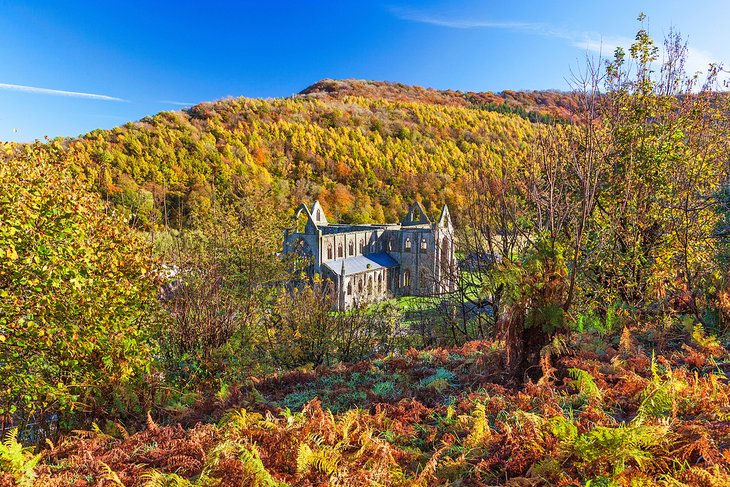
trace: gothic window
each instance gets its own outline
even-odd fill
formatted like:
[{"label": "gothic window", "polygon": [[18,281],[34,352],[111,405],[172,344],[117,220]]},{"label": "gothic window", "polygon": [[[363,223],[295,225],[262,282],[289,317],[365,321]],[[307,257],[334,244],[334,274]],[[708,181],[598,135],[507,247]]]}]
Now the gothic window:
[{"label": "gothic window", "polygon": [[404,251],[406,252],[410,252],[411,250],[411,240],[410,238],[406,238],[404,246]]},{"label": "gothic window", "polygon": [[353,242],[349,242],[348,249],[348,256],[353,256],[354,254],[354,244]]},{"label": "gothic window", "polygon": [[378,294],[381,294],[382,292],[382,274],[378,274],[377,281],[377,290]]},{"label": "gothic window", "polygon": [[359,242],[359,252],[361,255],[364,254],[364,241],[361,239]]},{"label": "gothic window", "polygon": [[441,252],[440,273],[443,282],[445,282],[448,289],[451,289],[451,252],[450,243],[448,237],[444,235],[442,242],[440,252]]},{"label": "gothic window", "polygon": [[449,269],[451,261],[451,254],[450,243],[448,237],[444,236],[442,240],[441,251],[441,264],[442,272],[447,273]]},{"label": "gothic window", "polygon": [[333,248],[331,243],[328,243],[327,248],[327,258],[328,260],[332,260],[333,258]]},{"label": "gothic window", "polygon": [[338,246],[338,250],[337,252],[338,258],[343,258],[343,247],[342,243],[339,243]]},{"label": "gothic window", "polygon": [[419,282],[420,288],[425,288],[426,286],[426,274],[422,269],[419,273]]},{"label": "gothic window", "polygon": [[321,219],[321,212],[318,208],[316,214],[317,221],[320,221]]},{"label": "gothic window", "polygon": [[373,294],[373,281],[372,276],[368,276],[367,289],[368,294],[369,296]]},{"label": "gothic window", "polygon": [[352,295],[352,282],[348,282],[347,289],[347,295]]},{"label": "gothic window", "polygon": [[421,251],[427,251],[428,247],[428,246],[427,242],[425,238],[422,238],[421,241]]},{"label": "gothic window", "polygon": [[363,287],[363,281],[361,277],[359,280],[358,278],[358,292],[361,296],[362,295]]},{"label": "gothic window", "polygon": [[411,275],[410,270],[406,269],[403,274],[403,287],[410,287],[411,281]]}]

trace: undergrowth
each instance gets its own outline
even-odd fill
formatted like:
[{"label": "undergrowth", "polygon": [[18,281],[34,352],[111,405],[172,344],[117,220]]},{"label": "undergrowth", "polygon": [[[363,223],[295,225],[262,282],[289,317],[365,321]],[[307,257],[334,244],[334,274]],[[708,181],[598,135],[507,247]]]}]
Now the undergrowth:
[{"label": "undergrowth", "polygon": [[572,486],[730,485],[730,389],[725,371],[730,370],[727,353],[718,340],[700,330],[692,330],[683,350],[653,353],[641,345],[630,331],[623,330],[619,351],[607,345],[595,346],[595,336],[584,336],[571,343],[571,352],[553,361],[552,379],[518,389],[506,388],[501,374],[504,369],[498,343],[471,342],[459,348],[415,351],[348,365],[292,372],[249,381],[221,396],[197,402],[168,425],[157,425],[150,416],[147,429],[132,435],[98,429],[77,432],[38,455],[22,448],[10,435],[3,444],[3,467],[15,481],[38,485],[213,486],[385,485],[399,486],[457,485]]}]

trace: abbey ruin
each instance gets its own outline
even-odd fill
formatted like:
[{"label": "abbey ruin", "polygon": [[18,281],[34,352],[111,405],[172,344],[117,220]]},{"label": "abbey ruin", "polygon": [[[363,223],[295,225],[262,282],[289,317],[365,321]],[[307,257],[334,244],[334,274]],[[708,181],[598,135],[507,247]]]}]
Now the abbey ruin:
[{"label": "abbey ruin", "polygon": [[413,204],[401,222],[392,224],[329,224],[320,203],[315,201],[311,209],[301,204],[295,215],[295,222],[303,222],[285,231],[283,250],[284,254],[297,254],[310,260],[309,271],[331,281],[336,286],[338,310],[345,310],[361,304],[372,303],[399,296],[431,296],[453,291],[455,286],[455,267],[453,239],[453,228],[448,208],[444,206],[437,221],[432,223],[420,203]]}]

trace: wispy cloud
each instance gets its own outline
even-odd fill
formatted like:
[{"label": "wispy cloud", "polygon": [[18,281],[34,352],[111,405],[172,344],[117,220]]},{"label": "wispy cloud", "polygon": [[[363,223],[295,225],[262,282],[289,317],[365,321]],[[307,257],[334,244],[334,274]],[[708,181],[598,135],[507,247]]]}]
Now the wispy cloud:
[{"label": "wispy cloud", "polygon": [[123,99],[106,95],[90,93],[69,91],[45,88],[14,84],[0,83],[0,90],[15,91],[35,94],[39,94],[57,96],[72,97],[107,101],[124,102],[128,101]]},{"label": "wispy cloud", "polygon": [[466,29],[485,28],[515,30],[531,30],[536,31],[546,26],[544,24],[523,22],[497,21],[474,19],[455,18],[431,14],[416,10],[393,7],[391,11],[397,18],[408,21],[456,29]]},{"label": "wispy cloud", "polygon": [[[606,57],[611,57],[618,46],[627,51],[635,39],[619,36],[603,36],[594,32],[585,32],[561,29],[546,23],[534,22],[504,21],[474,18],[454,17],[424,12],[418,10],[394,7],[389,10],[396,17],[402,20],[454,29],[497,29],[523,33],[548,38],[560,39],[579,49]],[[688,47],[685,65],[686,71],[690,74],[697,72],[707,73],[708,65],[719,60],[712,53],[696,48]]]},{"label": "wispy cloud", "polygon": [[168,104],[179,106],[187,107],[191,107],[198,104],[197,102],[185,102],[169,100],[160,100],[159,103]]}]

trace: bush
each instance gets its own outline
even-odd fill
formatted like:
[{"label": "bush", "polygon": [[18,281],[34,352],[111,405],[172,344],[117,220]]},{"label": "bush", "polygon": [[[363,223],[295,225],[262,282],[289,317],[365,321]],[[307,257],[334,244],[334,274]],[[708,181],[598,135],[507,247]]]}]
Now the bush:
[{"label": "bush", "polygon": [[136,399],[137,394],[123,391],[130,384],[142,382],[149,369],[152,351],[147,332],[156,307],[156,285],[147,247],[142,240],[131,232],[126,222],[106,213],[101,202],[81,185],[69,167],[59,162],[59,150],[55,145],[37,145],[24,147],[0,146],[0,261],[0,415],[22,428],[33,421],[39,431],[53,417],[56,427],[71,426],[63,423],[71,412],[112,414],[127,406],[110,402],[124,397]]}]

